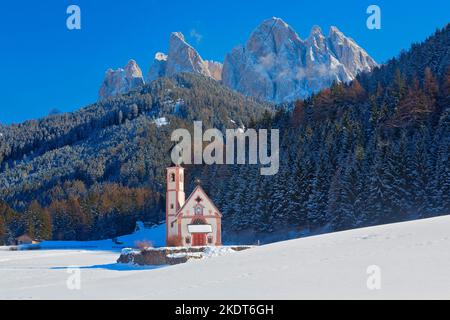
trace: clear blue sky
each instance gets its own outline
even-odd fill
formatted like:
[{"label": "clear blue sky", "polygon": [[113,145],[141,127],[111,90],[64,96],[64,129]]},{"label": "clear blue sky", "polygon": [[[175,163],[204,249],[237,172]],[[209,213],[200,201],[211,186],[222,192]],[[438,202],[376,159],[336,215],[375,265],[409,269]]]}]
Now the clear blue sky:
[{"label": "clear blue sky", "polygon": [[[181,31],[204,58],[222,61],[227,53],[235,46],[245,42],[252,30],[263,20],[273,16],[281,17],[296,30],[303,39],[308,35],[313,25],[320,25],[326,33],[332,24],[355,40],[379,62],[383,62],[410,46],[412,42],[422,41],[436,29],[450,22],[450,0],[430,0],[426,1],[410,0],[395,1],[365,0],[332,1],[312,0],[261,0],[257,1],[249,0],[183,0],[160,1],[148,0],[110,1],[102,0],[66,0],[26,1],[0,1],[0,124],[15,123],[44,116],[53,108],[70,112],[95,101],[106,69],[124,66],[130,58],[135,58],[145,74],[156,51],[166,51],[170,32]],[[382,10],[382,30],[372,32],[366,28],[366,8],[371,4],[378,4]],[[66,27],[66,10],[69,4],[79,5],[82,12],[82,30],[69,31]],[[193,30],[202,37],[196,38],[190,35]]]}]

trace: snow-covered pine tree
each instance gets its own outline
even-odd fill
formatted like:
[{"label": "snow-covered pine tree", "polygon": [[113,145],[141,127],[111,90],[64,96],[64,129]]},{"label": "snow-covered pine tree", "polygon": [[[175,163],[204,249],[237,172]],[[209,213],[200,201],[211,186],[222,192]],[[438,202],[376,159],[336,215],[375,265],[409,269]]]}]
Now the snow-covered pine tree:
[{"label": "snow-covered pine tree", "polygon": [[329,156],[327,151],[323,151],[320,155],[316,165],[314,179],[313,177],[312,191],[308,200],[308,224],[311,229],[322,227],[326,224],[327,220],[328,195],[330,183],[330,178],[331,172]]},{"label": "snow-covered pine tree", "polygon": [[432,205],[433,199],[430,193],[432,172],[432,168],[430,168],[430,164],[427,143],[427,134],[426,133],[418,135],[417,140],[412,167],[414,168],[412,172],[413,177],[412,184],[412,190],[414,199],[413,203],[416,210],[417,215],[421,217],[429,217],[431,211],[433,211]]}]

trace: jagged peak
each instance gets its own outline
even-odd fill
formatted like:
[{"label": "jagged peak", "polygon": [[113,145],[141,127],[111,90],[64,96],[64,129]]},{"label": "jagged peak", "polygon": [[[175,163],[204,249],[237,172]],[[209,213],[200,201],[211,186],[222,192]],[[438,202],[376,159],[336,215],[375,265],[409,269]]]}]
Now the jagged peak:
[{"label": "jagged peak", "polygon": [[311,30],[309,37],[305,40],[307,41],[305,42],[312,43],[317,46],[322,46],[322,45],[324,41],[325,37],[320,26],[316,25],[314,25]]},{"label": "jagged peak", "polygon": [[106,71],[102,86],[99,91],[99,96],[100,100],[114,96],[124,93],[141,85],[145,83],[141,70],[135,60],[130,59],[124,68],[114,69],[110,68]]},{"label": "jagged peak", "polygon": [[184,37],[183,33],[178,31],[179,32],[173,32],[172,31],[171,36],[176,37],[182,40],[183,41],[185,41],[185,37]]},{"label": "jagged peak", "polygon": [[341,37],[345,37],[345,35],[335,26],[331,26],[329,32],[329,37],[336,36]]},{"label": "jagged peak", "polygon": [[287,44],[289,40],[296,43],[303,42],[295,31],[295,30],[280,18],[273,17],[264,21],[260,25],[255,28],[247,42],[246,49],[249,49],[251,51],[257,50],[265,46],[270,42],[275,47],[279,47]]},{"label": "jagged peak", "polygon": [[137,65],[137,63],[134,59],[130,59],[127,64],[126,67]]},{"label": "jagged peak", "polygon": [[274,17],[273,17],[263,21],[254,31],[255,32],[261,31],[266,32],[268,31],[272,33],[281,32],[295,32],[292,27],[285,22],[285,21],[280,18]]},{"label": "jagged peak", "polygon": [[[174,32],[172,33],[171,34],[169,44],[169,52],[171,47],[182,47],[184,46],[189,48],[197,52],[194,47],[187,42],[183,33],[179,32]],[[170,51],[169,54],[170,56]]]},{"label": "jagged peak", "polygon": [[136,61],[132,59],[130,59],[124,69],[124,70],[129,77],[136,77],[141,78],[142,76],[142,72]]},{"label": "jagged peak", "polygon": [[130,70],[135,70],[139,69],[140,71],[140,69],[136,61],[132,59],[130,59],[126,65],[124,69],[125,71]]},{"label": "jagged peak", "polygon": [[267,19],[262,22],[262,25],[266,24],[273,25],[278,25],[287,28],[289,28],[289,25],[282,19],[278,17],[272,17],[268,19]]},{"label": "jagged peak", "polygon": [[317,25],[314,25],[311,30],[310,35],[322,35],[323,37],[323,33],[321,27]]},{"label": "jagged peak", "polygon": [[185,37],[184,37],[183,33],[179,32],[172,32],[171,35],[171,40],[176,40],[186,43]]},{"label": "jagged peak", "polygon": [[330,28],[330,35],[325,35],[319,26],[313,26],[308,37],[303,40],[299,37],[295,30],[279,18],[273,17],[262,22],[253,32],[247,42],[244,49],[236,48],[226,56],[223,71],[223,83],[228,86],[244,94],[276,102],[290,101],[299,97],[303,98],[331,85],[332,81],[350,82],[360,71],[370,71],[376,63],[350,38],[344,36],[342,32],[334,26]]}]

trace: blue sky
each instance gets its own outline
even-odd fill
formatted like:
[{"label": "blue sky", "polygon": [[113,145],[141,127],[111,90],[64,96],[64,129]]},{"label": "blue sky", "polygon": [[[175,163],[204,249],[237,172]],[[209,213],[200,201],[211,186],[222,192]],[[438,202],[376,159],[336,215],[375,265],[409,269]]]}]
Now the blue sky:
[{"label": "blue sky", "polygon": [[[227,53],[235,46],[245,42],[252,30],[263,20],[273,16],[281,17],[296,30],[303,39],[308,35],[313,25],[320,25],[326,34],[330,26],[335,25],[347,35],[353,38],[380,63],[399,53],[401,49],[408,49],[411,43],[421,41],[450,21],[450,0],[404,0],[400,1],[358,0],[325,1],[281,0],[274,1],[232,0],[223,1],[209,0],[169,1],[139,0],[117,1],[95,0],[72,0],[18,1],[2,1],[0,7],[0,123],[7,124],[46,116],[50,110],[72,111],[96,101],[99,86],[107,69],[124,66],[130,58],[136,59],[145,74],[156,51],[166,51],[170,32],[180,30],[204,58],[222,61]],[[366,29],[366,8],[371,4],[380,5],[382,12],[382,29],[373,31]],[[81,7],[82,30],[69,31],[66,27],[66,9],[71,3]]]}]

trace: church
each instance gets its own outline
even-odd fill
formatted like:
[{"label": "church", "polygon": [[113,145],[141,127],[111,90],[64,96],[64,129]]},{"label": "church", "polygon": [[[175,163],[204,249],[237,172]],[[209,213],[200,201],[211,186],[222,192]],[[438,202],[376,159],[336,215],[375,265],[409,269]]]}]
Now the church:
[{"label": "church", "polygon": [[203,246],[218,246],[222,245],[221,236],[221,223],[222,215],[203,189],[200,185],[196,187],[190,196],[186,199],[184,188],[184,168],[178,166],[167,168],[166,214],[166,244],[171,247],[176,246],[198,247]]}]

